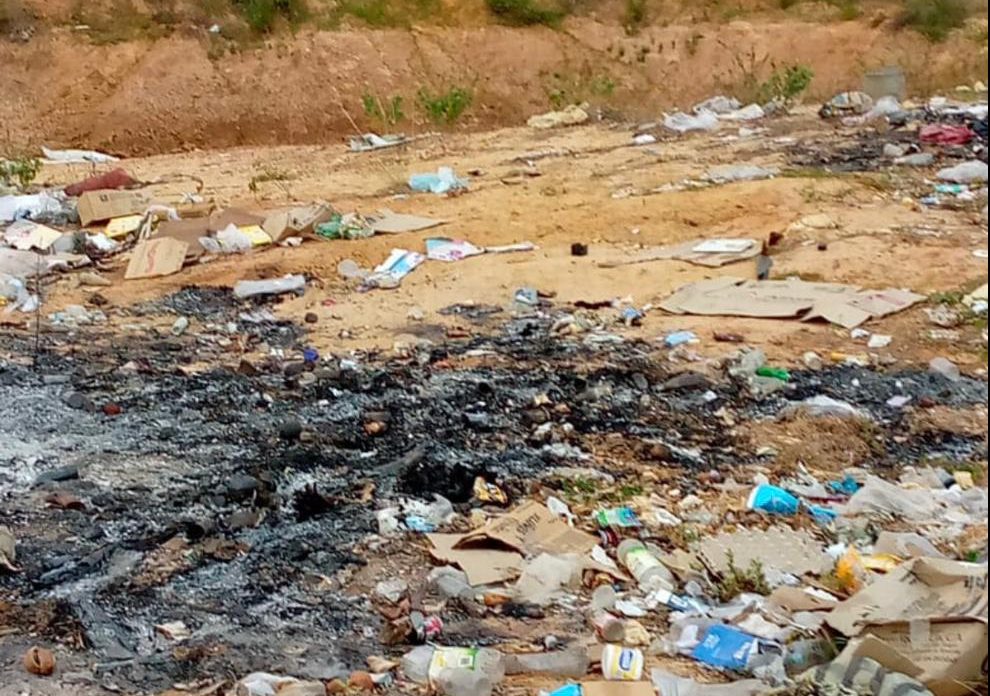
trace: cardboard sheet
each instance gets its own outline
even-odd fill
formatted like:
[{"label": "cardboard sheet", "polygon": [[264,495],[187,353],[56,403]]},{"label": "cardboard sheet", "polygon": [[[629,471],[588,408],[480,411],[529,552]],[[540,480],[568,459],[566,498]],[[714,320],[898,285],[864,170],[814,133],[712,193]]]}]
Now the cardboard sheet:
[{"label": "cardboard sheet", "polygon": [[387,209],[383,209],[373,216],[369,216],[367,219],[374,233],[391,234],[418,231],[446,224],[447,220],[434,219],[415,215],[396,213]]},{"label": "cardboard sheet", "polygon": [[[760,253],[761,245],[754,239],[694,239],[678,244],[648,248],[626,256],[600,261],[597,266],[608,268],[642,263],[659,260],[677,260],[708,267],[717,267],[755,257]],[[748,246],[743,247],[743,242],[749,242]],[[734,249],[728,252],[723,249]]]},{"label": "cardboard sheet", "polygon": [[570,527],[543,505],[534,501],[528,501],[514,510],[492,521],[477,531],[467,534],[456,544],[457,548],[497,547],[501,546],[533,555],[543,552],[554,554],[586,554],[597,544],[597,538],[578,529]]},{"label": "cardboard sheet", "polygon": [[836,606],[839,600],[830,600],[797,587],[781,586],[774,589],[769,598],[774,604],[791,612],[808,611],[817,611],[830,610]]},{"label": "cardboard sheet", "polygon": [[146,193],[140,191],[126,190],[97,190],[84,192],[78,199],[77,208],[81,224],[87,226],[94,222],[100,222],[114,218],[143,213],[151,202],[150,196]]},{"label": "cardboard sheet", "polygon": [[827,624],[849,636],[870,636],[881,643],[873,648],[888,650],[892,659],[901,662],[904,658],[917,668],[918,679],[938,696],[960,696],[970,691],[965,682],[986,682],[987,628],[987,566],[944,559],[915,558],[894,569],[837,606],[826,617]]},{"label": "cardboard sheet", "polygon": [[656,692],[650,683],[645,681],[596,681],[594,682],[581,682],[582,696],[656,696]]},{"label": "cardboard sheet", "polygon": [[7,227],[4,233],[4,239],[8,245],[18,250],[25,251],[33,249],[46,250],[57,240],[62,237],[62,232],[41,224],[28,220],[17,220]]},{"label": "cardboard sheet", "polygon": [[659,304],[663,310],[677,314],[740,316],[767,318],[801,318],[805,320],[821,318],[848,328],[853,328],[869,319],[880,317],[902,310],[924,299],[923,295],[898,290],[862,291],[854,286],[829,283],[811,283],[796,279],[756,281],[730,277],[720,277],[692,283],[682,287]]},{"label": "cardboard sheet", "polygon": [[210,232],[217,232],[224,229],[232,224],[236,227],[242,227],[255,225],[259,226],[263,223],[265,218],[236,207],[232,207],[224,210],[215,212],[210,215],[208,219],[208,228]]},{"label": "cardboard sheet", "polygon": [[182,268],[186,255],[188,244],[184,242],[168,237],[147,240],[140,242],[134,247],[131,258],[125,273],[125,279],[137,279],[169,275],[178,272]]},{"label": "cardboard sheet", "polygon": [[754,561],[768,567],[798,575],[808,573],[821,574],[830,569],[833,564],[821,545],[809,533],[782,527],[772,527],[766,530],[750,530],[744,529],[731,533],[724,533],[707,537],[696,545],[695,550],[708,566],[721,573],[728,571],[730,553],[735,567],[745,570]]},{"label": "cardboard sheet", "polygon": [[108,221],[105,228],[104,233],[108,238],[114,239],[125,236],[137,230],[140,226],[143,216],[138,214],[114,218]]},{"label": "cardboard sheet", "polygon": [[439,561],[456,565],[464,571],[470,584],[474,586],[501,582],[515,578],[520,574],[523,559],[520,553],[498,549],[458,549],[454,546],[465,536],[458,534],[444,534],[436,533],[426,535],[432,546],[431,555]]},{"label": "cardboard sheet", "polygon": [[299,206],[284,210],[272,212],[264,220],[261,226],[268,236],[276,243],[286,237],[312,235],[314,226],[320,223],[329,221],[335,213],[334,209],[327,203],[318,202],[305,206]]},{"label": "cardboard sheet", "polygon": [[197,258],[206,252],[199,242],[200,238],[209,236],[208,221],[205,217],[170,221],[165,221],[159,224],[151,238],[170,238],[187,243],[186,259],[191,260]]}]

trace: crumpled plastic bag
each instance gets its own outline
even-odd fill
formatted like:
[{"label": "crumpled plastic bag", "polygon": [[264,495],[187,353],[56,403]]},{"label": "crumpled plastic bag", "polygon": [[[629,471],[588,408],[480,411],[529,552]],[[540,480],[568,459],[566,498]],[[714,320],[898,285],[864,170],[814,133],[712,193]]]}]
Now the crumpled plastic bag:
[{"label": "crumpled plastic bag", "polygon": [[580,559],[575,555],[555,556],[543,553],[524,564],[521,575],[514,588],[516,597],[520,602],[545,605],[551,602],[563,588],[571,586],[580,581],[583,566]]},{"label": "crumpled plastic bag", "polygon": [[901,487],[875,476],[867,476],[865,483],[857,492],[852,495],[842,510],[842,515],[875,514],[886,514],[914,521],[925,521],[937,519],[940,507],[939,503],[929,490],[910,489]]},{"label": "crumpled plastic bag", "polygon": [[719,123],[717,115],[708,111],[703,111],[696,115],[692,115],[681,112],[670,114],[664,116],[663,125],[670,130],[680,133],[685,133],[691,131],[708,131],[716,129]]},{"label": "crumpled plastic bag", "polygon": [[745,679],[723,684],[715,684],[701,683],[686,677],[682,677],[658,668],[653,668],[651,672],[651,681],[654,688],[664,696],[750,696],[765,691],[768,687],[758,679]]},{"label": "crumpled plastic bag", "polygon": [[[325,693],[325,688],[317,682],[303,682],[294,678],[275,675],[268,673],[258,672],[247,675],[238,682],[235,688],[235,696],[279,696],[290,692],[298,696],[321,693]],[[302,690],[297,687],[301,686],[308,686],[312,684],[319,687],[319,693],[314,689]]]},{"label": "crumpled plastic bag", "polygon": [[988,167],[987,163],[976,160],[970,160],[951,167],[940,169],[935,176],[940,180],[958,183],[987,182],[988,178]]},{"label": "crumpled plastic bag", "polygon": [[716,114],[726,114],[738,110],[741,105],[738,99],[721,95],[716,95],[695,105],[691,110],[696,114],[700,114],[704,112],[710,112]]}]

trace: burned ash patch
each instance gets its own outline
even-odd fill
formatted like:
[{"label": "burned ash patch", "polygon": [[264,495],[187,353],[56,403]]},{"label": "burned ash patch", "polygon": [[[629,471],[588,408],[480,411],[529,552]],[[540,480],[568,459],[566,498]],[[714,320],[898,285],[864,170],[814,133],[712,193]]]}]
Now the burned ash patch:
[{"label": "burned ash patch", "polygon": [[305,331],[298,325],[290,321],[278,319],[269,308],[278,302],[278,298],[259,297],[243,300],[236,298],[230,288],[190,286],[164,297],[132,306],[127,311],[136,316],[150,316],[163,315],[192,318],[211,326],[218,332],[243,336],[250,342],[263,342],[273,347],[284,348],[297,346],[305,336]]},{"label": "burned ash patch", "polygon": [[[880,442],[871,465],[890,468],[937,452],[964,459],[986,450],[981,437],[911,432],[901,413],[885,404],[896,393],[951,406],[986,405],[986,383],[965,379],[953,383],[919,372],[884,373],[857,367],[795,373],[786,389],[758,401],[740,381],[722,377],[676,389],[665,388],[671,374],[652,346],[633,341],[595,343],[551,338],[547,319],[511,320],[498,335],[422,350],[406,358],[360,362],[329,360],[300,367],[311,380],[286,380],[284,365],[268,362],[245,374],[221,368],[197,375],[180,374],[181,351],[159,350],[138,373],[120,367],[151,346],[136,344],[109,351],[85,345],[69,359],[49,353],[33,369],[9,362],[0,368],[0,522],[15,531],[22,574],[0,576],[0,589],[25,606],[55,602],[80,629],[95,680],[107,687],[146,694],[198,676],[239,675],[259,669],[327,679],[362,664],[364,656],[382,651],[374,636],[380,620],[364,599],[352,597],[334,577],[363,561],[361,541],[376,531],[375,511],[404,496],[429,501],[436,492],[466,511],[476,475],[521,495],[536,478],[552,481],[560,467],[600,469],[619,481],[636,482],[636,472],[617,463],[674,470],[673,483],[691,491],[699,471],[725,471],[759,460],[725,422],[773,418],[787,404],[819,393],[842,399],[872,415]],[[183,643],[169,642],[153,627],[180,620],[192,633]],[[55,491],[76,497],[84,509],[65,509],[46,502]],[[25,355],[29,346],[7,345]],[[373,499],[361,494],[373,483]]]}]

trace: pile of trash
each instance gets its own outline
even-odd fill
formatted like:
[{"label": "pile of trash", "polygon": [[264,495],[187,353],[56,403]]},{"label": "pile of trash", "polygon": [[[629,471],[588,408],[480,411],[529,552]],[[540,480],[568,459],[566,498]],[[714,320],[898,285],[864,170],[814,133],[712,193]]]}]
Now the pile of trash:
[{"label": "pile of trash", "polygon": [[[17,310],[27,314],[38,309],[38,288],[51,274],[87,267],[91,284],[111,284],[101,273],[119,270],[118,258],[127,258],[122,278],[131,280],[173,275],[189,265],[207,263],[229,254],[244,254],[276,246],[298,246],[307,240],[354,240],[381,234],[399,234],[430,229],[448,221],[384,210],[372,214],[340,213],[323,200],[257,214],[240,208],[215,209],[196,192],[188,192],[179,203],[156,200],[148,184],[136,180],[120,166],[61,189],[24,193],[15,190],[0,196],[0,300],[7,313]],[[398,248],[373,270],[351,269],[348,277],[361,279],[362,289],[397,287],[403,277],[428,258],[437,256]],[[414,174],[409,180],[410,191],[447,195],[463,193],[469,185],[449,168],[443,166],[435,173]],[[73,162],[116,163],[118,159],[100,152],[44,149],[48,163]],[[301,291],[297,282],[287,283],[277,277],[266,282],[252,281],[250,295]],[[400,144],[407,141],[366,137],[372,149]],[[527,251],[535,248],[530,242],[495,249],[494,251]]]},{"label": "pile of trash", "polygon": [[[934,467],[920,457],[939,451],[904,423],[889,398],[986,407],[985,383],[920,371],[889,375],[853,365],[788,372],[769,364],[758,351],[742,350],[707,374],[651,368],[643,357],[658,349],[671,357],[702,339],[687,330],[666,335],[660,348],[616,335],[630,306],[559,307],[532,288],[512,294],[511,318],[499,334],[460,345],[416,347],[391,359],[355,359],[287,348],[282,359],[221,369],[193,378],[179,376],[184,349],[224,351],[185,324],[172,332],[183,349],[150,353],[137,341],[109,352],[96,341],[42,367],[46,376],[67,375],[68,383],[9,365],[3,419],[24,438],[34,438],[50,419],[58,419],[63,450],[28,459],[11,443],[2,452],[15,463],[0,479],[0,494],[15,521],[0,539],[0,581],[26,603],[56,600],[58,621],[76,625],[100,663],[98,680],[139,694],[186,679],[186,663],[169,655],[200,655],[196,673],[243,675],[225,688],[250,696],[434,689],[453,696],[485,696],[525,674],[556,694],[657,694],[730,690],[748,693],[842,680],[852,664],[921,692],[955,695],[957,684],[980,679],[984,651],[987,488],[972,472]],[[739,445],[725,423],[770,418],[848,418],[882,434],[893,450],[870,469],[773,474],[772,454]],[[223,296],[175,297],[157,304],[179,312],[193,303],[219,324],[250,287]],[[945,439],[951,461],[969,462],[986,455],[983,437]],[[730,685],[709,685],[674,674],[665,665],[687,659]],[[889,461],[907,464],[899,481],[876,476]],[[63,530],[50,537],[28,531],[37,525]],[[279,635],[259,643],[262,625]],[[118,456],[100,456],[111,442]]]}]

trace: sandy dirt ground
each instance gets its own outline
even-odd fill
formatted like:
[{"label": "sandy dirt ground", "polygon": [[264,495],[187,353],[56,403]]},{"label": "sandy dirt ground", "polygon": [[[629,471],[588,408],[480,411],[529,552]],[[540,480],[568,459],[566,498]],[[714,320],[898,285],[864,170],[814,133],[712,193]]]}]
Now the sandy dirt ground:
[{"label": "sandy dirt ground", "polygon": [[[560,29],[470,25],[462,27],[417,26],[413,29],[310,31],[278,35],[216,52],[225,42],[207,31],[210,18],[161,40],[103,44],[70,27],[56,26],[39,32],[25,43],[0,42],[0,64],[6,68],[0,116],[6,127],[2,144],[35,151],[40,146],[96,147],[126,156],[247,145],[320,144],[349,132],[351,117],[363,128],[381,127],[361,108],[364,95],[403,98],[404,119],[398,126],[413,133],[431,126],[416,102],[421,88],[437,95],[455,86],[472,92],[472,105],[456,123],[456,129],[487,129],[520,122],[559,103],[588,101],[631,118],[649,118],[661,109],[683,108],[720,91],[744,99],[777,68],[803,64],[815,73],[806,97],[817,101],[843,90],[861,88],[862,73],[885,65],[901,65],[913,95],[987,80],[986,19],[969,28],[938,44],[895,26],[896,7],[871,10],[858,22],[819,22],[776,17],[718,22],[703,20],[656,22],[631,35],[619,24],[586,17],[569,18]],[[478,136],[485,149],[493,147],[486,136]]]},{"label": "sandy dirt ground", "polygon": [[[400,150],[349,154],[344,146],[251,148],[140,158],[124,162],[133,175],[147,181],[190,174],[203,178],[202,195],[220,205],[234,204],[259,212],[298,202],[325,199],[341,211],[373,212],[382,208],[449,220],[448,224],[428,231],[351,241],[308,241],[298,248],[272,248],[189,267],[176,275],[152,280],[122,281],[124,258],[113,261],[113,287],[72,289],[68,278],[51,289],[45,308],[53,310],[96,289],[116,308],[151,299],[189,285],[231,285],[238,280],[305,273],[318,281],[303,297],[282,302],[276,313],[299,321],[307,313],[317,314],[308,341],[324,353],[389,348],[413,335],[434,340],[484,330],[437,310],[459,302],[508,306],[516,288],[531,285],[562,303],[630,298],[638,308],[654,304],[685,283],[722,274],[753,279],[757,270],[752,260],[713,269],[671,260],[608,268],[597,265],[652,245],[716,236],[767,238],[772,232],[784,232],[783,241],[772,249],[772,275],[839,282],[870,288],[899,287],[925,294],[969,289],[986,280],[986,260],[973,253],[987,246],[986,229],[976,210],[931,209],[915,203],[932,172],[900,168],[872,174],[833,176],[790,176],[648,195],[626,195],[701,175],[715,164],[744,163],[785,167],[786,149],[820,136],[821,123],[807,112],[770,122],[767,132],[740,138],[735,128],[633,148],[630,128],[605,123],[549,132],[516,127],[482,134],[428,136]],[[777,362],[795,363],[806,350],[862,354],[866,345],[851,339],[848,331],[824,324],[793,321],[675,316],[655,310],[627,333],[652,339],[683,328],[703,337],[696,350],[703,356],[724,350],[710,339],[713,331],[738,332]],[[360,293],[337,274],[337,263],[349,258],[368,268],[382,261],[393,247],[423,251],[423,236],[461,237],[483,247],[529,241],[539,246],[532,252],[480,256],[453,263],[427,262],[404,280],[400,289]],[[982,370],[979,332],[963,326],[961,339],[946,343],[927,336],[932,326],[920,307],[871,323],[870,330],[895,336],[883,353],[899,360],[925,362],[935,355],[946,355],[970,370]],[[404,183],[411,173],[434,170],[447,165],[470,180],[470,191],[454,198],[410,193]],[[40,177],[48,183],[68,183],[92,172],[91,165],[47,166]],[[155,187],[161,198],[174,201],[194,184],[183,182]],[[827,216],[834,228],[794,228],[809,215]],[[255,183],[252,193],[251,181],[267,172],[279,172],[285,180]],[[590,245],[588,256],[573,257],[569,248],[574,241]],[[110,312],[112,324],[123,326],[134,322]],[[827,136],[837,141],[852,136],[850,131]]]},{"label": "sandy dirt ground", "polygon": [[[510,313],[513,294],[519,287],[536,287],[557,305],[624,299],[647,311],[640,327],[615,324],[616,309],[598,309],[598,316],[623,335],[653,342],[676,330],[694,330],[701,341],[677,358],[655,351],[666,368],[704,370],[738,346],[713,341],[714,332],[739,333],[747,345],[761,347],[773,365],[799,366],[805,350],[829,356],[864,355],[869,362],[907,367],[944,355],[977,379],[986,377],[986,328],[966,323],[947,341],[925,315],[927,303],[867,325],[868,331],[893,336],[889,347],[873,350],[847,330],[822,323],[671,315],[651,307],[684,283],[717,276],[756,277],[753,259],[715,269],[666,260],[604,269],[598,262],[630,255],[643,248],[701,237],[751,237],[761,241],[782,232],[782,240],[771,248],[772,277],[796,276],[873,288],[900,287],[924,294],[966,291],[986,281],[987,228],[975,203],[956,209],[923,207],[916,201],[931,190],[935,166],[921,170],[883,167],[867,173],[832,175],[792,164],[794,150],[851,145],[859,137],[881,137],[869,130],[823,124],[809,108],[765,123],[766,130],[743,136],[734,124],[709,134],[674,137],[659,132],[656,144],[632,146],[633,127],[605,121],[551,132],[519,127],[481,133],[429,135],[399,149],[368,153],[348,153],[346,145],[255,147],[133,158],[120,163],[136,178],[150,182],[158,200],[176,204],[192,190],[219,207],[235,205],[259,212],[316,200],[328,201],[340,211],[370,213],[383,208],[448,220],[446,225],[426,231],[351,241],[306,240],[300,247],[273,247],[193,265],[165,278],[124,281],[127,254],[113,258],[101,272],[113,282],[109,287],[79,287],[71,274],[58,278],[45,292],[43,314],[102,296],[108,323],[94,328],[106,342],[141,345],[153,327],[165,332],[175,316],[135,316],[130,308],[190,286],[231,287],[236,281],[305,273],[311,280],[304,295],[276,303],[272,311],[307,328],[305,343],[324,356],[385,355],[416,341],[456,341],[495,330]],[[799,465],[824,478],[868,460],[877,449],[876,433],[843,421],[736,422],[726,414],[723,431],[752,452],[771,446],[778,456],[772,465],[741,466],[732,474],[747,482],[757,473],[791,472]],[[363,292],[337,274],[338,263],[348,258],[367,268],[381,262],[394,247],[423,251],[425,236],[462,237],[482,247],[532,241],[536,251],[484,255],[452,263],[427,261],[394,289]],[[419,584],[428,569],[424,542],[400,542],[356,549],[370,564],[323,580],[357,597],[368,594],[380,578],[401,576]],[[642,495],[675,501],[696,487],[704,498],[702,506],[737,522],[746,518],[739,487],[702,487],[682,469],[651,466],[634,475],[643,483]],[[531,646],[552,630],[570,636],[588,632],[577,614],[540,621],[505,619],[450,624],[446,635],[494,640],[503,649]],[[722,164],[750,164],[781,168],[782,175],[765,180],[649,194],[650,189],[702,176],[709,167]],[[919,433],[961,432],[986,439],[986,407],[924,411],[915,425]],[[585,446],[613,472],[639,472],[643,455],[612,434],[586,437]],[[469,190],[452,198],[408,191],[408,175],[432,170],[447,165],[469,180]],[[64,185],[109,167],[84,165],[45,165],[38,182]],[[504,312],[481,325],[439,311],[456,303],[500,306]],[[0,694],[56,696],[62,686],[18,674],[18,683],[0,687]],[[501,694],[534,694],[560,680],[513,678],[501,687]],[[62,683],[73,683],[73,668],[83,670],[87,654],[58,646]],[[652,657],[649,663],[707,680],[718,678],[687,661]],[[6,639],[6,655],[20,655],[32,636],[25,630]],[[78,695],[104,694],[80,676],[73,687]],[[247,356],[234,343],[222,363],[231,367]],[[214,693],[205,682],[167,694]],[[72,335],[58,337],[56,351],[72,352]],[[210,331],[193,318],[185,339]],[[215,361],[186,364],[185,372],[216,368]],[[575,502],[576,514],[591,514],[595,501]],[[575,242],[589,246],[586,256],[571,255]],[[809,227],[809,215],[830,224]],[[666,628],[658,623],[649,629],[660,636]],[[29,328],[8,329],[29,337]],[[461,368],[474,358],[458,357]]]}]

